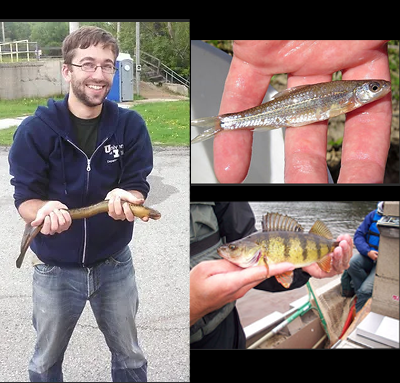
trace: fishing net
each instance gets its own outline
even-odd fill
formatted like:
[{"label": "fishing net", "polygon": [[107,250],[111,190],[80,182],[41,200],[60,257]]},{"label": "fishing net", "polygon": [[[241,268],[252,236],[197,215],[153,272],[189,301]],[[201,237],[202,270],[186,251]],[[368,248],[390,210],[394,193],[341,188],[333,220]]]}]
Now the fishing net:
[{"label": "fishing net", "polygon": [[308,282],[307,287],[310,292],[311,300],[311,304],[317,308],[322,324],[327,334],[329,341],[325,343],[325,348],[329,348],[337,342],[341,334],[351,308],[353,302],[352,298],[342,296],[340,278],[328,285],[318,288],[318,279],[312,278]]}]

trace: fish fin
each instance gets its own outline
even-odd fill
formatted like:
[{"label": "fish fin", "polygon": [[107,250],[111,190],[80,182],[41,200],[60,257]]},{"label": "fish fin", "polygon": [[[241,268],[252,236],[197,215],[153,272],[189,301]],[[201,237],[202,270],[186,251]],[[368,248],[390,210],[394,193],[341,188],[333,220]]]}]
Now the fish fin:
[{"label": "fish fin", "polygon": [[274,100],[278,98],[287,96],[294,92],[295,91],[307,86],[310,86],[308,85],[300,85],[298,86],[286,89],[273,95],[271,99],[275,99]]},{"label": "fish fin", "polygon": [[325,256],[317,262],[318,265],[324,272],[329,273],[331,270],[332,261],[332,257],[328,255]]},{"label": "fish fin", "polygon": [[324,238],[331,239],[333,238],[332,234],[330,231],[322,221],[318,220],[317,220],[311,228],[309,232],[309,233],[324,237]]},{"label": "fish fin", "polygon": [[293,271],[290,271],[283,273],[275,276],[275,277],[280,284],[286,288],[289,288],[293,281]]},{"label": "fish fin", "polygon": [[262,218],[262,231],[282,231],[303,232],[304,228],[294,219],[288,216],[277,213],[266,213]]},{"label": "fish fin", "polygon": [[209,117],[197,119],[191,121],[191,126],[200,127],[198,128],[206,129],[205,131],[197,136],[192,140],[191,139],[191,144],[197,143],[203,141],[204,141],[212,137],[219,132],[223,130],[220,126],[220,119],[217,115],[216,117]]}]

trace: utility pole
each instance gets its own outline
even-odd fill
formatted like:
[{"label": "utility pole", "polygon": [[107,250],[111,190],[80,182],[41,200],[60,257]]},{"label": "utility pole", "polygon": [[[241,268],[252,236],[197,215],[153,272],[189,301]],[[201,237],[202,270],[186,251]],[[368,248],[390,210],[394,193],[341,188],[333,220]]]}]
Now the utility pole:
[{"label": "utility pole", "polygon": [[120,27],[120,22],[117,22],[117,40],[119,44],[120,42],[120,29],[121,25]]},{"label": "utility pole", "polygon": [[79,29],[79,22],[69,22],[69,32],[70,34],[76,30]]},{"label": "utility pole", "polygon": [[2,26],[2,35],[3,39],[2,40],[4,44],[5,41],[5,33],[4,22],[1,22]]},{"label": "utility pole", "polygon": [[136,90],[137,95],[140,95],[140,73],[141,69],[140,62],[140,22],[136,22],[136,84],[137,92]]}]

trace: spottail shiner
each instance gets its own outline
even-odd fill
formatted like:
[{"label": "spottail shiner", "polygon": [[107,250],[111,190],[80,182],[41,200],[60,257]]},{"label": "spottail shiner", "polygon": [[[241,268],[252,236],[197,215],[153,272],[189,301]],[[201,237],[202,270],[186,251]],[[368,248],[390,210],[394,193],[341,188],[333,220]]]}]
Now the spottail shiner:
[{"label": "spottail shiner", "polygon": [[303,85],[287,89],[274,95],[270,101],[255,107],[235,113],[224,114],[219,116],[200,118],[191,121],[191,126],[207,129],[191,141],[192,144],[207,140],[222,131],[233,131],[238,129],[257,130],[268,130],[285,127],[298,127],[325,120],[351,111],[364,105],[377,100],[389,93],[391,89],[391,83],[384,80],[350,80],[346,81],[337,81],[307,85]]},{"label": "spottail shiner", "polygon": [[[269,265],[284,262],[289,262],[293,264],[298,268],[304,267],[316,262],[321,269],[328,273],[330,272],[332,259],[329,255],[340,243],[333,240],[330,230],[319,220],[316,221],[308,233],[304,233],[304,228],[293,218],[277,213],[267,213],[262,220],[262,231],[257,232],[239,240],[224,245],[218,248],[218,254],[227,260],[243,268],[259,265],[265,265],[269,271]],[[283,274],[274,276],[285,288],[289,288],[293,280],[293,270]]]}]

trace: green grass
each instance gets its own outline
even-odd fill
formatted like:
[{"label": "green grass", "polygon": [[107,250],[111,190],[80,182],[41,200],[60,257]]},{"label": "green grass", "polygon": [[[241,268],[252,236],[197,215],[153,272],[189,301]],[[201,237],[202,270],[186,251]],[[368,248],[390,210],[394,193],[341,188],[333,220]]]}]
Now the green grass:
[{"label": "green grass", "polygon": [[12,127],[5,129],[1,129],[0,132],[0,146],[9,146],[12,144],[13,140],[13,135],[17,127],[18,126],[12,126]]},{"label": "green grass", "polygon": [[145,121],[148,128],[153,145],[189,145],[189,101],[175,101],[173,102],[161,102],[142,104],[137,105],[131,108],[139,113]]},{"label": "green grass", "polygon": [[[47,105],[48,97],[44,98],[26,98],[14,100],[0,100],[0,119],[7,118],[13,118],[28,115],[34,114],[34,113],[39,105]],[[55,96],[54,99],[56,100],[60,100],[64,98],[63,96]]]},{"label": "green grass", "polygon": [[[141,104],[132,107],[131,109],[136,110],[144,119],[148,128],[153,145],[165,145],[176,146],[189,145],[189,101],[176,101],[174,102],[161,102]],[[0,118],[10,118],[33,114],[38,105],[47,105],[47,98],[36,98],[34,99],[10,100],[0,100]],[[0,146],[11,146],[13,135],[16,129],[16,126],[10,128],[0,130]]]}]

